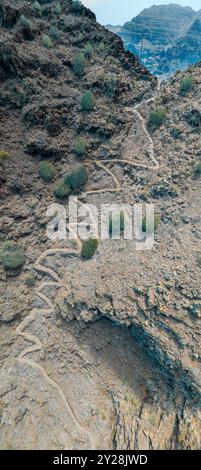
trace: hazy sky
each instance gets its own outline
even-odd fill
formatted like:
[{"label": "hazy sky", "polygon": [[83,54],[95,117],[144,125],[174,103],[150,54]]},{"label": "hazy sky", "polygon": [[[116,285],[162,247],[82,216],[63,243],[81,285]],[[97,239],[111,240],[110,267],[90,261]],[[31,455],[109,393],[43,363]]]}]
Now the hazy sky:
[{"label": "hazy sky", "polygon": [[171,3],[175,3],[179,4],[183,6],[190,6],[197,11],[201,9],[201,0],[174,0],[171,2],[160,0],[82,0],[83,4],[88,7],[96,13],[98,21],[103,24],[114,24],[112,25],[122,24],[131,19],[139,13],[145,8],[152,6],[153,4],[158,5]]}]

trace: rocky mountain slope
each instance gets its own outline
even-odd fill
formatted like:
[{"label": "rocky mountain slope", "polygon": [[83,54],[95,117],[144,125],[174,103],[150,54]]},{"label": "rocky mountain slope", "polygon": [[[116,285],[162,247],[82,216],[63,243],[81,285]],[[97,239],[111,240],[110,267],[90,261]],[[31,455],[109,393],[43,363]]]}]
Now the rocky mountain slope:
[{"label": "rocky mountain slope", "polygon": [[[69,0],[60,1],[59,8],[54,2],[40,1],[41,9],[32,2],[1,0],[0,69],[0,133],[1,137],[0,212],[0,360],[1,364],[0,393],[0,447],[4,449],[78,449],[82,448],[111,449],[200,449],[200,408],[201,386],[200,322],[201,302],[200,284],[201,254],[200,171],[201,91],[200,64],[189,69],[188,74],[180,74],[159,89],[155,80],[130,52],[125,52],[121,40],[98,24],[92,12]],[[68,211],[68,195],[60,200],[55,192],[64,176],[82,165],[87,169],[88,180],[78,196],[80,202],[94,203],[99,210],[102,203],[154,203],[160,222],[155,237],[155,245],[151,251],[136,251],[135,241],[115,240],[99,241],[98,249],[91,259],[85,261],[81,255],[82,241],[75,243],[69,241],[51,242],[46,235],[46,210],[52,202],[63,203]],[[83,98],[88,90],[93,96],[93,106],[83,109]],[[8,241],[22,252],[13,252],[12,265],[8,264],[11,249]],[[48,176],[42,172],[41,161],[50,164]],[[85,151],[78,152],[77,142],[85,142]]]},{"label": "rocky mountain slope", "polygon": [[152,6],[151,8],[145,9],[137,16],[121,27],[114,27],[109,25],[108,28],[120,36],[124,42],[125,48],[140,56],[142,63],[155,75],[171,76],[178,70],[182,70],[195,63],[201,59],[201,12],[195,12],[191,7],[182,7],[176,4],[166,5]]}]

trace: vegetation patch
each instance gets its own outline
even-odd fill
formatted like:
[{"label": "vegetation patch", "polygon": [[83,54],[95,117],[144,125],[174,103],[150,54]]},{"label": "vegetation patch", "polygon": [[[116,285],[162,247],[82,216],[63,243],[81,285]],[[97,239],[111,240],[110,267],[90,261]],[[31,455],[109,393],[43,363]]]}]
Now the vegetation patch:
[{"label": "vegetation patch", "polygon": [[62,12],[62,8],[59,2],[57,4],[56,2],[55,9],[55,14],[59,17],[60,16]]},{"label": "vegetation patch", "polygon": [[154,130],[160,127],[165,121],[166,117],[166,113],[167,113],[165,108],[159,108],[150,112],[148,123],[148,127],[153,130]]},{"label": "vegetation patch", "polygon": [[201,123],[201,114],[200,109],[196,108],[192,108],[194,109],[190,109],[186,114],[185,117],[189,125],[198,130],[199,131],[200,131]]},{"label": "vegetation patch", "polygon": [[93,47],[91,43],[87,43],[89,44],[86,44],[84,51],[84,53],[85,57],[90,58],[92,56],[93,52]]},{"label": "vegetation patch", "polygon": [[74,170],[65,176],[64,183],[74,192],[78,191],[86,184],[88,177],[87,171],[85,167],[82,164],[78,169]]},{"label": "vegetation patch", "polygon": [[61,181],[57,186],[54,191],[55,196],[59,198],[60,199],[64,199],[68,197],[70,195],[71,191],[70,187],[69,186],[64,183],[66,182]]},{"label": "vegetation patch", "polygon": [[73,0],[72,3],[72,9],[73,13],[80,13],[82,10],[82,4],[81,0]]},{"label": "vegetation patch", "polygon": [[45,161],[41,161],[39,165],[39,173],[41,177],[45,182],[49,182],[53,181],[56,175],[56,170],[54,166],[51,162]]},{"label": "vegetation patch", "polygon": [[85,57],[83,53],[80,53],[75,59],[73,67],[73,70],[76,76],[80,77],[84,75],[86,67],[86,62]]},{"label": "vegetation patch", "polygon": [[76,142],[75,147],[75,151],[76,155],[81,157],[85,155],[86,151],[86,144],[84,140],[80,139]]},{"label": "vegetation patch", "polygon": [[21,15],[20,18],[20,23],[22,26],[24,28],[31,31],[33,29],[33,25],[31,20],[26,17],[24,16],[26,15]]},{"label": "vegetation patch", "polygon": [[0,149],[0,165],[4,164],[3,163],[10,155],[8,151]]},{"label": "vegetation patch", "polygon": [[117,79],[112,78],[108,80],[105,80],[102,87],[104,95],[106,95],[109,99],[114,100],[115,97],[118,93],[118,84]]},{"label": "vegetation patch", "polygon": [[52,41],[50,37],[51,36],[45,35],[44,35],[42,39],[42,42],[45,48],[46,47],[48,49],[52,48],[53,44],[52,45]]},{"label": "vegetation patch", "polygon": [[40,3],[36,0],[33,4],[33,8],[38,15],[41,15],[42,11]]},{"label": "vegetation patch", "polygon": [[98,243],[99,243],[98,239],[92,239],[92,238],[83,242],[82,246],[81,255],[83,259],[87,260],[91,259],[94,255],[98,247]]},{"label": "vegetation patch", "polygon": [[94,108],[94,100],[93,93],[90,91],[86,91],[88,92],[85,92],[82,98],[81,105],[82,110],[88,112],[92,111]]},{"label": "vegetation patch", "polygon": [[[144,216],[142,222],[142,231],[144,232],[148,232],[148,234],[151,230],[151,224],[149,220],[147,220],[146,216]],[[161,222],[161,218],[159,214],[158,216],[157,213],[154,217],[154,231],[156,232],[157,229]]]},{"label": "vegetation patch", "polygon": [[98,48],[99,52],[105,52],[106,50],[106,46],[104,42],[100,42],[99,47]]},{"label": "vegetation patch", "polygon": [[25,262],[25,256],[23,250],[16,245],[9,241],[5,241],[0,251],[0,262],[6,270],[15,270],[20,268]]},{"label": "vegetation patch", "polygon": [[60,37],[60,32],[58,28],[54,25],[51,25],[49,31],[50,36],[56,40],[58,40]]},{"label": "vegetation patch", "polygon": [[170,131],[170,133],[172,137],[174,140],[181,139],[182,139],[183,131],[178,127],[173,127]]},{"label": "vegetation patch", "polygon": [[181,95],[185,95],[189,93],[192,89],[193,85],[193,78],[190,76],[185,77],[181,82],[180,85],[180,93]]}]

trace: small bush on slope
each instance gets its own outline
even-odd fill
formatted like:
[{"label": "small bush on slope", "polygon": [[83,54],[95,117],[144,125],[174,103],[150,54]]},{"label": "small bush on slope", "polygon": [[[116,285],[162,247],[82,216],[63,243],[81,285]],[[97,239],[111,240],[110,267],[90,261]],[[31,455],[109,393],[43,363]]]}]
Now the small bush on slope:
[{"label": "small bush on slope", "polygon": [[50,36],[54,38],[56,40],[58,40],[60,37],[60,32],[59,30],[55,25],[51,25],[49,31]]},{"label": "small bush on slope", "polygon": [[62,12],[62,8],[59,2],[55,5],[55,14],[58,16],[60,16]]},{"label": "small bush on slope", "polygon": [[89,112],[93,110],[94,108],[94,100],[93,93],[91,91],[87,91],[83,96],[82,98],[81,105],[82,110],[85,111]]},{"label": "small bush on slope", "polygon": [[150,112],[148,123],[149,128],[153,130],[158,128],[164,123],[166,116],[166,112],[165,108],[159,108]]},{"label": "small bush on slope", "polygon": [[191,91],[191,90],[193,86],[193,78],[189,76],[187,77],[186,77],[181,81],[180,86],[180,94],[185,95],[190,91]]},{"label": "small bush on slope", "polygon": [[56,170],[54,166],[51,162],[45,161],[41,161],[39,165],[39,173],[41,177],[45,182],[49,182],[53,181],[56,175]]},{"label": "small bush on slope", "polygon": [[80,157],[85,155],[86,149],[86,144],[84,140],[81,139],[77,141],[75,145],[75,151],[76,155],[80,156]]},{"label": "small bush on slope", "polygon": [[23,251],[16,245],[9,241],[7,241],[6,243],[5,241],[0,251],[0,262],[3,266],[6,269],[10,270],[14,270],[20,268],[25,262],[25,256]]},{"label": "small bush on slope", "polygon": [[52,48],[52,42],[51,38],[47,35],[44,35],[42,39],[42,40],[44,47],[48,48],[48,49]]},{"label": "small bush on slope", "polygon": [[33,29],[33,25],[30,19],[27,18],[23,15],[21,15],[20,18],[20,22],[22,26],[26,29],[31,31]]},{"label": "small bush on slope", "polygon": [[84,55],[88,58],[90,58],[92,56],[93,52],[93,47],[91,43],[88,43],[85,47],[84,51]]},{"label": "small bush on slope", "polygon": [[104,42],[102,42],[100,43],[98,48],[99,52],[105,52],[106,50],[106,46]]},{"label": "small bush on slope", "polygon": [[33,7],[36,13],[40,15],[41,15],[42,11],[40,3],[36,0],[33,5]]},{"label": "small bush on slope", "polygon": [[55,196],[59,198],[60,199],[64,199],[68,197],[70,195],[71,191],[71,190],[68,185],[66,185],[62,180],[57,186],[54,191]]},{"label": "small bush on slope", "polygon": [[[146,217],[147,216],[143,217],[142,224],[142,231],[145,232],[147,231],[148,232],[150,231],[149,220],[147,221]],[[161,219],[159,215],[155,215],[154,218],[154,231],[156,231],[161,221]]]},{"label": "small bush on slope", "polygon": [[73,191],[78,191],[86,184],[88,177],[86,169],[82,164],[78,169],[74,170],[68,174],[66,176],[64,180],[65,185],[66,185]]},{"label": "small bush on slope", "polygon": [[77,13],[81,12],[82,8],[82,4],[81,0],[73,0],[72,5],[72,9],[73,13]]},{"label": "small bush on slope", "polygon": [[87,260],[93,257],[98,247],[98,239],[87,239],[89,240],[84,241],[82,245],[81,255],[83,259]]},{"label": "small bush on slope", "polygon": [[0,148],[0,165],[4,164],[3,163],[10,155],[8,151],[2,150]]},{"label": "small bush on slope", "polygon": [[86,62],[85,57],[83,53],[80,53],[75,59],[74,63],[73,70],[76,76],[80,77],[84,75],[86,67]]}]

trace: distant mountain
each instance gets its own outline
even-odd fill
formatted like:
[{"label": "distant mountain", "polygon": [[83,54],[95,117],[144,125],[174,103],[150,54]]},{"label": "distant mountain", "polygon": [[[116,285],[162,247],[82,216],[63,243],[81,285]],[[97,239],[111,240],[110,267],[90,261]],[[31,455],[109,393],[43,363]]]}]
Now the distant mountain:
[{"label": "distant mountain", "polygon": [[155,75],[172,75],[176,70],[185,68],[201,59],[201,10],[197,13],[190,7],[183,7],[173,4],[155,6],[144,10],[129,22],[125,23],[123,27],[107,25],[107,28],[121,37],[124,43],[125,48],[134,53],[139,55],[144,65]]}]

